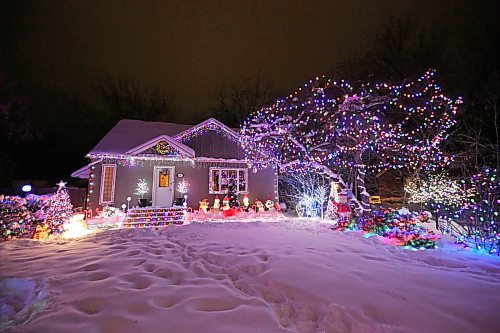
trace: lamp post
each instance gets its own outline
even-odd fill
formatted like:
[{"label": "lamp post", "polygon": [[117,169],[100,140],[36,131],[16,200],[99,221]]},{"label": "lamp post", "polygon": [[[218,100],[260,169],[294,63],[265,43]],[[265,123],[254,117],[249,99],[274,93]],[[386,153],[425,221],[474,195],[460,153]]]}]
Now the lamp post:
[{"label": "lamp post", "polygon": [[127,202],[127,213],[129,209],[130,202],[132,198],[130,196],[126,198]]}]

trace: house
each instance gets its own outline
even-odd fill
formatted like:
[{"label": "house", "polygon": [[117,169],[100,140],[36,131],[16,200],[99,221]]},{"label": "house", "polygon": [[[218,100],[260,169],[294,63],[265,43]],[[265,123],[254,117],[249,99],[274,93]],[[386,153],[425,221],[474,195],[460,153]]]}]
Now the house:
[{"label": "house", "polygon": [[239,133],[214,119],[209,119],[195,126],[160,122],[148,122],[136,120],[120,120],[87,155],[89,164],[73,173],[72,177],[88,179],[87,210],[109,206],[120,207],[127,202],[127,197],[131,198],[130,207],[137,205],[138,195],[134,195],[139,179],[145,179],[150,191],[143,197],[148,199],[149,205],[155,207],[171,207],[177,198],[182,198],[183,194],[179,192],[178,184],[184,181],[189,183],[187,206],[198,210],[199,202],[206,198],[212,204],[217,194],[222,200],[227,190],[228,182],[231,177],[236,181],[240,202],[244,193],[248,194],[251,204],[257,199],[263,200],[268,196],[278,202],[277,171],[274,167],[255,172],[251,171],[239,142]]}]

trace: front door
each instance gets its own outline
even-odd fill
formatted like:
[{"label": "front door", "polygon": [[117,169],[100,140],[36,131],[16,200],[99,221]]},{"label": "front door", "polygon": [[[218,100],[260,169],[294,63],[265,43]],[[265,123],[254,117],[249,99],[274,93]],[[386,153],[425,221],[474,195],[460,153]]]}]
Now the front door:
[{"label": "front door", "polygon": [[173,187],[174,185],[174,171],[173,167],[159,167],[155,166],[154,168],[153,183],[153,206],[162,207],[168,207],[172,206],[174,191]]}]

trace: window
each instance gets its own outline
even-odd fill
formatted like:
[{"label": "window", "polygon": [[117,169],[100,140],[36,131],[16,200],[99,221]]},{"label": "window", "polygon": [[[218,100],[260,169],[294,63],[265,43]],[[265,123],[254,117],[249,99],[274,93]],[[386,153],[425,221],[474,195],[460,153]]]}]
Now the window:
[{"label": "window", "polygon": [[102,164],[101,181],[100,204],[109,204],[113,203],[114,199],[115,183],[116,169],[116,165],[110,164]]},{"label": "window", "polygon": [[158,186],[161,187],[169,187],[170,185],[170,170],[160,170],[159,173],[159,182]]},{"label": "window", "polygon": [[209,191],[210,194],[222,194],[227,193],[228,185],[231,178],[235,179],[237,191],[236,193],[247,192],[248,188],[248,169],[237,169],[215,168],[210,168]]}]

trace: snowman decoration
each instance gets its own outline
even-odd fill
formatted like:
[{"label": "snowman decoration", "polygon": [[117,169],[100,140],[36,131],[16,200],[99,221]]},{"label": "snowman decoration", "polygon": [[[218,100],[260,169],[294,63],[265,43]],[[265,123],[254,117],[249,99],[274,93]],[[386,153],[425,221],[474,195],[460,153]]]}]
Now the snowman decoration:
[{"label": "snowman decoration", "polygon": [[216,196],[214,200],[214,203],[212,208],[215,210],[220,210],[220,200],[219,196]]}]

